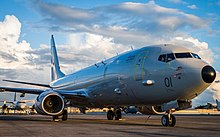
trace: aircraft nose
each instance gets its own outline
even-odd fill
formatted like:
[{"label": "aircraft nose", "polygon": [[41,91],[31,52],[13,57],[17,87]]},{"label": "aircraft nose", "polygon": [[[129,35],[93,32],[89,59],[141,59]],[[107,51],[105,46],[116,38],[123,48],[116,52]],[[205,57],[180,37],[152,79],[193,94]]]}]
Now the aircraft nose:
[{"label": "aircraft nose", "polygon": [[202,73],[201,71],[203,81],[207,83],[211,83],[215,80],[216,74],[216,72],[214,68],[208,65],[202,68]]}]

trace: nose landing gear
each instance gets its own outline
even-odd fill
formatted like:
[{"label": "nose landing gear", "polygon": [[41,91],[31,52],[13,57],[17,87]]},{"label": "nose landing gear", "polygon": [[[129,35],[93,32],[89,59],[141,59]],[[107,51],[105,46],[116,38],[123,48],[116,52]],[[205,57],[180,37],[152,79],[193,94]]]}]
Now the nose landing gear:
[{"label": "nose landing gear", "polygon": [[163,126],[167,126],[174,127],[176,123],[176,119],[174,115],[172,115],[172,111],[170,109],[166,114],[162,116],[161,121],[161,122]]}]

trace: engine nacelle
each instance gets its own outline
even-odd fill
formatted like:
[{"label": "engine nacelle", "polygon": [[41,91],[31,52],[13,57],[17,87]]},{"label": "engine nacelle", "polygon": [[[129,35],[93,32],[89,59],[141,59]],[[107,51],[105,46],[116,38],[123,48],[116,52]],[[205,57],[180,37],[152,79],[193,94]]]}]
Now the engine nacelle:
[{"label": "engine nacelle", "polygon": [[137,108],[139,112],[141,112],[142,114],[151,115],[158,114],[162,114],[165,112],[163,111],[162,110],[160,106],[138,106]]},{"label": "engine nacelle", "polygon": [[65,105],[63,97],[59,94],[51,90],[50,91],[46,91],[40,94],[37,98],[35,104],[35,108],[38,113],[42,115],[46,115],[57,116],[62,114],[64,110]]}]

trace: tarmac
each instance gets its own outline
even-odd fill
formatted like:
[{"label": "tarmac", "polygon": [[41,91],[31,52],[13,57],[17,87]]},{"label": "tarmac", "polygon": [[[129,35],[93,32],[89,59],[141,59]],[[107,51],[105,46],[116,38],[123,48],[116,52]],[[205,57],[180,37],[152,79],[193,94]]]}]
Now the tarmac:
[{"label": "tarmac", "polygon": [[119,137],[118,136],[124,137],[133,136],[148,136],[157,137],[168,136],[173,137],[178,136],[182,137],[195,136],[203,137],[220,136],[220,115],[187,115],[179,114],[175,115],[177,122],[175,127],[163,127],[161,124],[161,115],[152,115],[147,121],[148,115],[134,114],[123,115],[123,119],[118,121],[114,120],[110,121],[106,119],[106,113],[92,113],[88,114],[74,114],[68,115],[68,121],[63,121],[55,122],[51,121],[52,118],[48,116],[36,115],[0,115],[0,136],[42,136],[40,137],[47,136],[59,137],[72,136],[96,136],[111,136]]}]

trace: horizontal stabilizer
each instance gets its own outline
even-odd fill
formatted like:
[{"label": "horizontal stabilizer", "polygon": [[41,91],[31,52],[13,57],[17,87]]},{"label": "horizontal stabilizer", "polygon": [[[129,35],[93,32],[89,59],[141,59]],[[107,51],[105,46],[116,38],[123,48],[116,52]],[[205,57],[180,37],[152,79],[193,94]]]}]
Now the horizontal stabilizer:
[{"label": "horizontal stabilizer", "polygon": [[45,87],[49,87],[50,89],[50,85],[45,84],[33,83],[21,81],[9,80],[3,80],[3,81],[15,83],[25,84],[30,85],[38,86]]}]

